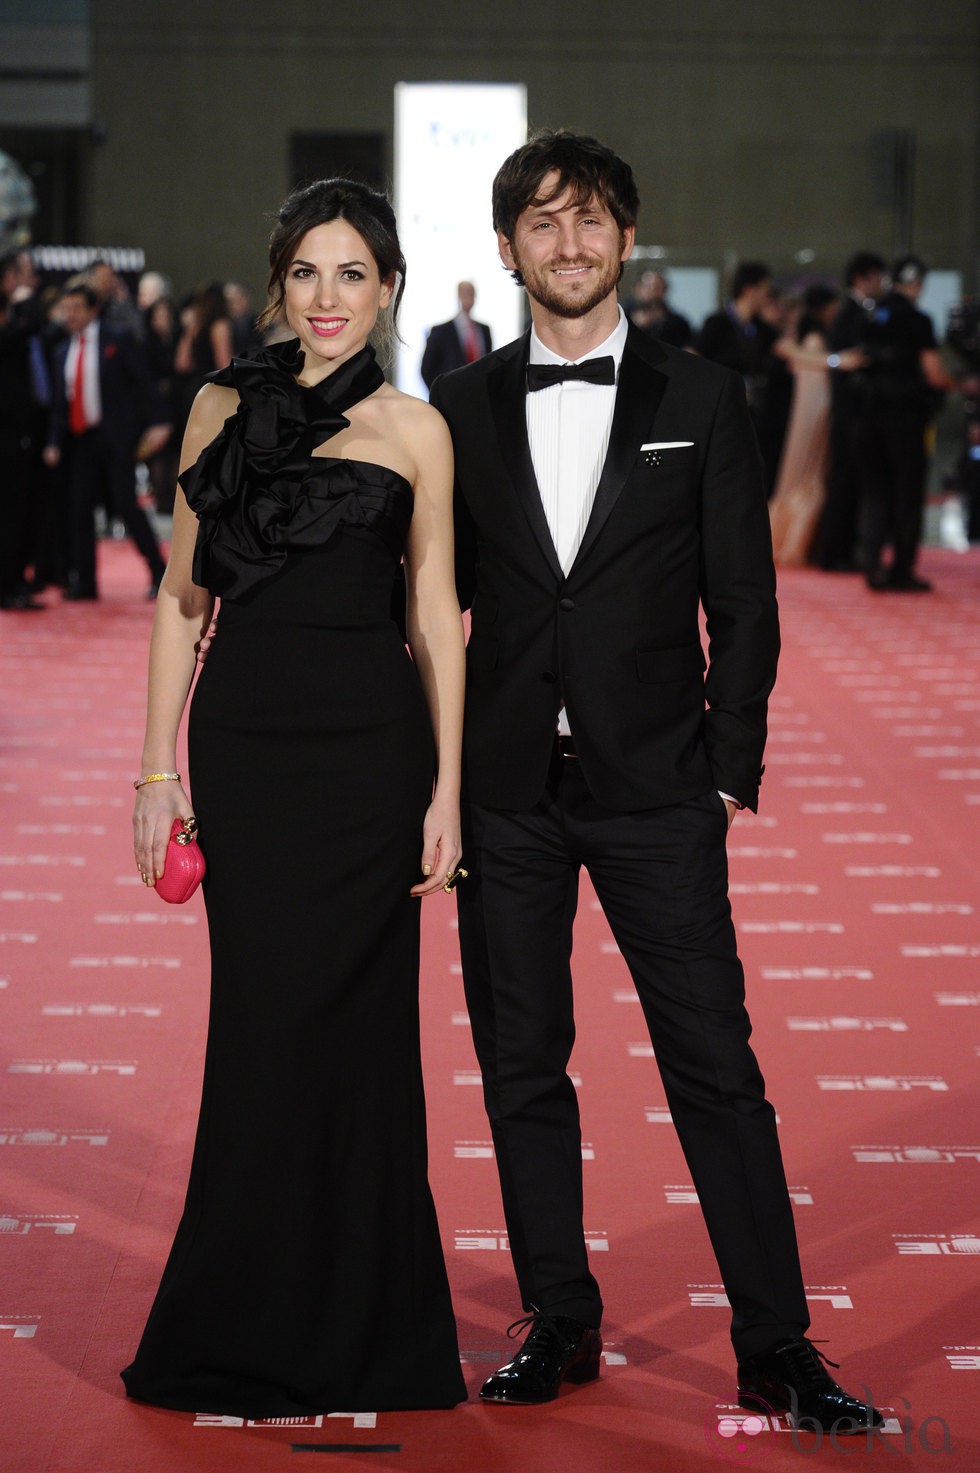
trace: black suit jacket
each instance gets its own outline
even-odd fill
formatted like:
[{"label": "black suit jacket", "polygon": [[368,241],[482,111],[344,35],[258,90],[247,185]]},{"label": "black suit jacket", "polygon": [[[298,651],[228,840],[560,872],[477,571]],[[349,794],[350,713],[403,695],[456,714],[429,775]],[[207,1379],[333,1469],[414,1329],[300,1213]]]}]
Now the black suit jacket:
[{"label": "black suit jacket", "polygon": [[[460,341],[455,319],[432,327],[428,335],[420,367],[420,375],[428,388],[439,376],[462,367],[467,363]],[[487,325],[474,320],[473,325],[481,339],[483,354],[489,353],[492,348],[491,330]]]},{"label": "black suit jacket", "polygon": [[[663,345],[631,328],[622,361],[610,445],[582,545],[567,578],[558,563],[533,472],[527,437],[523,386],[529,335],[437,383],[431,399],[449,423],[455,447],[457,562],[461,606],[472,605],[464,744],[467,793],[483,806],[526,810],[538,801],[546,785],[558,712],[565,703],[587,784],[602,805],[624,811],[666,805],[719,788],[754,809],[757,805],[769,694],[774,683],[779,640],[769,525],[759,456],[740,379],[728,370]],[[699,631],[699,603],[707,613],[708,674]],[[644,453],[640,447],[652,441],[687,441],[690,445]]]},{"label": "black suit jacket", "polygon": [[[152,379],[145,354],[139,344],[127,332],[109,327],[103,321],[99,327],[99,367],[102,414],[100,430],[117,449],[131,455],[135,449],[142,433],[149,425],[167,423],[170,417]],[[71,339],[67,336],[53,351],[52,405],[48,431],[48,444],[63,445],[68,435],[68,401],[65,378],[65,369]]]}]

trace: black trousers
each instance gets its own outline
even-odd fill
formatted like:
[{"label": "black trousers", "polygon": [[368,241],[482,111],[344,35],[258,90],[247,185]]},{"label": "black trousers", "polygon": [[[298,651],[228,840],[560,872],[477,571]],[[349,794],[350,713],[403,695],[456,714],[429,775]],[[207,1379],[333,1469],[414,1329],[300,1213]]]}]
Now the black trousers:
[{"label": "black trousers", "polygon": [[66,469],[69,505],[69,578],[72,585],[87,593],[95,593],[97,588],[94,510],[97,501],[104,498],[111,515],[122,520],[127,533],[147,563],[151,582],[159,582],[165,570],[165,564],[146,514],[136,501],[134,460],[125,448],[96,427],[81,434],[68,436]]},{"label": "black trousers", "polygon": [[828,571],[853,565],[858,535],[858,519],[860,500],[860,487],[855,443],[858,417],[852,408],[831,411],[830,460],[827,479],[826,499],[814,543],[813,562]]},{"label": "black trousers", "polygon": [[638,991],[672,1116],[690,1170],[732,1309],[732,1339],[738,1356],[758,1353],[782,1338],[801,1336],[809,1325],[792,1214],[771,1105],[753,1052],[727,891],[726,811],[717,793],[671,807],[632,813],[605,810],[591,797],[576,759],[556,757],[547,795],[532,812],[505,812],[470,806],[464,813],[464,852],[471,877],[458,889],[460,941],[466,993],[496,1155],[512,1255],[524,1306],[563,1313],[598,1326],[603,1306],[584,1243],[581,1141],[577,1096],[565,1070],[575,1036],[570,958],[580,867],[585,865]]},{"label": "black trousers", "polygon": [[0,598],[11,598],[24,591],[26,557],[24,535],[28,515],[29,449],[20,424],[15,420],[0,420]]},{"label": "black trousers", "polygon": [[898,405],[867,412],[857,428],[855,448],[864,509],[863,566],[871,574],[880,569],[884,547],[892,545],[891,575],[899,579],[906,578],[912,573],[921,540],[927,464],[925,445],[925,423],[914,405]]}]

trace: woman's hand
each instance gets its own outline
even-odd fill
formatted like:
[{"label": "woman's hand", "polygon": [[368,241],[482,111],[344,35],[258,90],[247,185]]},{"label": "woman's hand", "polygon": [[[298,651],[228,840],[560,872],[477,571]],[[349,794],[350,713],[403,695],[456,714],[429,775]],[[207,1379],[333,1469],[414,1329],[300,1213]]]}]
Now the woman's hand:
[{"label": "woman's hand", "polygon": [[198,664],[203,665],[206,659],[217,630],[217,614],[213,614],[207,630],[195,647]]},{"label": "woman's hand", "polygon": [[423,827],[423,849],[421,859],[421,867],[426,879],[411,889],[411,894],[419,898],[435,893],[443,888],[450,873],[457,869],[462,853],[460,833],[460,820],[458,802],[441,799],[437,794],[427,812]]},{"label": "woman's hand", "polygon": [[865,353],[857,347],[842,350],[838,355],[838,369],[847,372],[859,371],[869,366],[869,360]]},{"label": "woman's hand", "polygon": [[193,809],[180,783],[173,780],[145,784],[137,792],[133,816],[134,850],[137,867],[145,884],[151,888],[163,874],[167,847],[174,819],[193,817]]}]

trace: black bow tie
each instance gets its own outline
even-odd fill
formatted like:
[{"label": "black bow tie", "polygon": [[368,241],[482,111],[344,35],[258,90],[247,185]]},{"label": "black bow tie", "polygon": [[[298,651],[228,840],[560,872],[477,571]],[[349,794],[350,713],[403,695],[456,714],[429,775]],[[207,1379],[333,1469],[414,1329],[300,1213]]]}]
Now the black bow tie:
[{"label": "black bow tie", "polygon": [[611,355],[589,359],[577,364],[529,364],[527,368],[527,389],[529,393],[567,381],[578,381],[612,386],[615,382],[615,361]]}]

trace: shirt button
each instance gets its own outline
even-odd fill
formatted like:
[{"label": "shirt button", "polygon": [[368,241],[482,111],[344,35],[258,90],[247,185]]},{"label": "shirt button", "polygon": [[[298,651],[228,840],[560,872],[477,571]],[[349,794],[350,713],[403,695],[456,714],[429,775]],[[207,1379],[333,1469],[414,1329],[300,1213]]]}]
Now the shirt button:
[{"label": "shirt button", "polygon": [[575,607],[575,603],[573,599],[566,597],[560,600],[559,606],[562,611],[572,611]]}]

